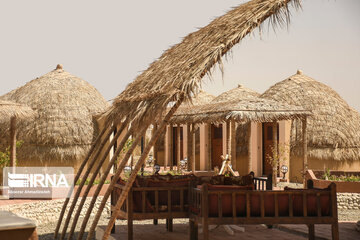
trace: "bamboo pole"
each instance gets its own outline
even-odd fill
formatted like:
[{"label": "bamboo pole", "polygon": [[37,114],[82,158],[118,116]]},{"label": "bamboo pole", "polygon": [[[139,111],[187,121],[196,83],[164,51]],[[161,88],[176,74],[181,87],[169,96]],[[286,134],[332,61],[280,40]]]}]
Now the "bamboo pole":
[{"label": "bamboo pole", "polygon": [[192,125],[192,160],[193,158],[192,167],[192,172],[194,173],[196,170],[196,129],[195,129],[196,127],[194,123]]},{"label": "bamboo pole", "polygon": [[306,180],[305,181],[306,172],[308,168],[307,148],[307,118],[305,117],[302,122],[303,138],[303,181],[304,185]]},{"label": "bamboo pole", "polygon": [[[68,239],[72,239],[73,234],[75,230],[77,222],[81,212],[83,206],[89,193],[96,178],[97,174],[100,170],[104,163],[112,148],[112,147],[117,145],[117,141],[121,135],[123,131],[127,125],[128,121],[126,120],[120,127],[116,133],[116,134],[106,149],[102,157],[98,163],[93,175],[92,176],[90,180],[82,197],[81,201],[74,217],[74,219],[72,223],[71,229],[68,235]],[[130,135],[125,135],[123,139],[127,139],[119,143],[121,144],[116,148],[115,153],[117,152],[118,148],[122,149],[123,145],[127,142],[126,141],[129,136]],[[108,167],[110,170],[115,164],[116,166],[116,161],[113,162],[115,163],[109,162]],[[102,179],[105,179],[104,183],[106,179],[108,175],[108,173],[102,175]],[[101,186],[102,188],[102,183]],[[99,184],[98,187],[100,186]],[[66,227],[67,229],[67,224]]]},{"label": "bamboo pole", "polygon": [[[118,156],[122,150],[122,149],[131,134],[132,136],[134,129],[132,125],[129,130],[121,141],[117,150],[113,156],[99,183],[90,203],[86,213],[79,232],[77,239],[82,239],[83,235],[89,219],[91,213],[101,189],[111,169],[111,165],[117,160]],[[114,186],[122,171],[126,165],[129,158],[140,141],[141,137],[141,134],[138,134],[131,146],[125,155],[120,163],[106,192],[100,205],[97,213],[98,213],[95,217],[94,222],[99,220],[101,214],[103,209],[104,208]],[[144,133],[146,130],[145,126],[141,129],[141,133]]]},{"label": "bamboo pole", "polygon": [[[79,186],[74,196],[73,200],[71,204],[66,218],[64,224],[62,232],[60,238],[62,240],[65,238],[67,228],[71,219],[72,214],[75,208],[76,204],[86,180],[89,175],[91,170],[96,162],[96,161],[100,154],[102,149],[105,145],[107,141],[107,139],[109,139],[115,128],[115,126],[114,125],[108,133],[106,137],[102,142],[101,146],[96,153],[92,158],[86,170],[84,175],[83,175]],[[98,171],[96,171],[92,174],[96,176]],[[115,140],[115,138],[112,139]],[[114,140],[113,143],[115,142]]]},{"label": "bamboo pole", "polygon": [[231,162],[233,170],[235,171],[237,168],[236,159],[237,161],[236,150],[236,123],[233,119],[230,124],[230,140],[231,146],[230,148]]},{"label": "bamboo pole", "polygon": [[[129,158],[140,141],[142,134],[146,133],[147,126],[143,126],[140,130],[140,134],[137,134],[131,146],[123,158],[117,170],[114,175],[112,180],[106,192],[100,205],[94,220],[92,224],[94,225],[93,230],[94,231],[97,224],[101,216],[102,212],[113,189],[122,171],[126,165]],[[98,186],[90,204],[83,221],[80,229],[79,234],[77,239],[82,239],[86,226],[90,217],[91,212],[93,208],[102,185],[106,178],[102,178]],[[111,161],[112,162],[116,160],[121,151],[121,148],[118,148],[118,151],[114,155]],[[134,129],[132,125],[128,133],[131,135]],[[107,168],[104,176],[108,174],[111,168]],[[125,137],[122,141],[126,142]]]},{"label": "bamboo pole", "polygon": [[[184,98],[184,97],[183,93],[180,98],[167,114],[161,123],[156,133],[151,139],[136,165],[134,170],[131,174],[123,190],[120,195],[108,224],[106,230],[104,231],[103,240],[107,240],[110,234],[111,229],[113,225],[115,222],[117,215],[119,214],[120,208],[125,200],[132,185],[135,180],[138,171],[145,160],[151,148],[166,126],[167,121],[168,121],[181,104]],[[96,226],[93,225],[90,231],[87,239],[90,240],[92,236]]]},{"label": "bamboo pole", "polygon": [[[277,121],[273,121],[273,152],[273,158],[277,159],[275,160],[277,161],[273,161],[273,180],[273,184],[276,188],[277,184],[277,174],[278,160],[279,160],[277,155],[278,155],[278,146],[277,129]],[[275,155],[276,153],[276,156],[274,156]]]},{"label": "bamboo pole", "polygon": [[[74,179],[74,183],[76,183],[80,177],[85,166],[95,150],[100,142],[108,127],[109,126],[105,125],[101,132],[97,137],[95,141],[92,145],[84,160],[81,164],[77,173]],[[66,198],[62,207],[61,213],[60,213],[56,228],[55,227],[54,239],[56,239],[60,228],[63,217],[64,217],[65,211],[74,187],[71,187],[68,194],[67,198]],[[103,141],[105,142],[107,140],[106,137]],[[112,132],[110,131],[109,131],[110,133]]]},{"label": "bamboo pole", "polygon": [[181,127],[179,123],[177,126],[177,153],[176,152],[177,156],[177,169],[179,172],[180,167],[181,153]]}]

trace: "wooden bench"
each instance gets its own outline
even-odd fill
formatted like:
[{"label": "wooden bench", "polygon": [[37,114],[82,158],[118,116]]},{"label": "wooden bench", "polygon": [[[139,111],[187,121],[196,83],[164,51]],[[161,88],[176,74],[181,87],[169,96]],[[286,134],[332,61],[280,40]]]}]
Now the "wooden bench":
[{"label": "wooden bench", "polygon": [[190,239],[194,240],[198,238],[198,223],[202,223],[204,240],[209,239],[208,225],[255,224],[265,224],[269,225],[276,224],[304,224],[308,225],[309,231],[309,239],[315,239],[315,231],[314,224],[331,224],[332,228],[332,239],[339,239],[337,209],[336,186],[333,182],[327,189],[292,189],[273,191],[258,191],[242,189],[237,186],[233,188],[229,187],[213,186],[206,184],[190,188],[190,212],[189,216],[190,232]]},{"label": "wooden bench", "polygon": [[[142,220],[153,219],[156,225],[158,219],[166,219],[166,227],[169,232],[173,230],[173,218],[189,218],[189,198],[188,194],[190,187],[194,184],[201,184],[205,182],[216,184],[232,184],[235,182],[238,184],[252,184],[254,180],[251,175],[230,178],[223,176],[207,176],[197,177],[193,175],[177,176],[159,176],[137,177],[137,178],[124,203],[120,210],[118,217],[118,219],[128,220],[128,239],[133,239],[133,220]],[[119,179],[117,184],[115,185],[111,195],[111,210],[115,206],[119,196],[126,183],[120,179]],[[114,225],[112,232],[113,234],[115,231],[115,227]]]}]

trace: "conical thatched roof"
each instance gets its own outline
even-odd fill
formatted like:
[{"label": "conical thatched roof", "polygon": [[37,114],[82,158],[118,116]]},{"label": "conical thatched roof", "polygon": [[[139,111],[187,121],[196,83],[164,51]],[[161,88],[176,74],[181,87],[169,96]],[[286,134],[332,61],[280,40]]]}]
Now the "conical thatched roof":
[{"label": "conical thatched roof", "polygon": [[16,102],[21,104],[25,104],[37,111],[35,119],[19,125],[19,134],[18,139],[24,141],[21,151],[18,156],[19,160],[24,159],[47,159],[70,160],[81,159],[87,151],[97,133],[97,126],[93,118],[93,115],[102,111],[109,105],[102,96],[95,88],[85,81],[63,70],[61,65],[58,65],[56,69],[38,78],[37,78],[1,97],[2,99]]},{"label": "conical thatched roof", "polygon": [[17,103],[12,102],[0,100],[0,120],[4,120],[8,121],[11,117],[17,117],[15,118],[25,119],[33,116],[35,113],[30,107]]},{"label": "conical thatched roof", "polygon": [[245,87],[239,84],[237,87],[223,93],[222,93],[219,95],[214,99],[213,99],[212,103],[217,103],[233,101],[238,100],[246,99],[250,98],[258,97],[260,94],[255,91]]},{"label": "conical thatched roof", "polygon": [[[305,75],[300,70],[296,74],[276,84],[268,89],[261,97],[299,106],[312,110],[313,116],[308,119],[308,148],[309,156],[321,159],[350,160],[360,159],[360,114],[353,109],[331,88]],[[302,137],[301,122],[294,121],[292,127],[291,141],[294,146],[293,151],[294,154],[302,154],[301,149],[301,139]]]},{"label": "conical thatched roof", "polygon": [[186,102],[184,103],[180,106],[179,110],[185,108],[195,106],[197,106],[209,103],[215,99],[215,96],[206,92],[202,90],[200,90],[198,94],[191,99],[191,102]]}]

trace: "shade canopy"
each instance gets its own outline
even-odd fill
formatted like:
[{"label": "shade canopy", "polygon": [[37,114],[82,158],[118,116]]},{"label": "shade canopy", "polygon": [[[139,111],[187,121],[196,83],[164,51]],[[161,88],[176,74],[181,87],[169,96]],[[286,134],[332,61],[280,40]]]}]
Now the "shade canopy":
[{"label": "shade canopy", "polygon": [[177,123],[220,123],[229,120],[233,120],[237,122],[247,122],[251,121],[258,122],[266,122],[295,119],[300,119],[305,117],[311,115],[311,112],[303,109],[302,107],[294,106],[270,100],[258,98],[251,98],[246,99],[217,103],[212,103],[191,108],[186,109],[186,111],[175,113],[170,122]]},{"label": "shade canopy", "polygon": [[[360,160],[360,114],[346,103],[337,92],[325,84],[321,83],[306,75],[299,70],[296,74],[276,84],[268,89],[261,97],[305,108],[313,111],[313,116],[308,119],[307,130],[308,128],[308,148],[309,156],[321,159],[348,160]],[[302,155],[301,139],[302,133],[301,122],[295,120],[292,125],[291,133],[292,153],[298,155]]]}]

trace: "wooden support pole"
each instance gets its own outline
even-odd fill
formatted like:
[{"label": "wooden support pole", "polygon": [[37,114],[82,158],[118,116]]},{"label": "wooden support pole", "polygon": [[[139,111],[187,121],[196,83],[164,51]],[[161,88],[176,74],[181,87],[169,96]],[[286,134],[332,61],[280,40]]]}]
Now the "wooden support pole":
[{"label": "wooden support pole", "polygon": [[[248,143],[248,147],[247,145],[249,153],[248,155],[249,155],[247,159],[247,173],[251,173],[249,172],[253,171],[252,162],[254,159],[255,161],[257,160],[252,158],[253,154],[251,152],[252,148],[252,144],[253,144],[251,136],[256,133],[253,133],[252,130],[252,125],[250,121],[249,132],[250,130],[250,137]],[[243,127],[242,130],[244,129]]]},{"label": "wooden support pole", "polygon": [[[104,128],[103,128],[93,144],[92,144],[90,149],[84,160],[81,164],[79,169],[74,179],[75,184],[79,179],[87,163],[92,155],[96,149],[98,150],[99,148],[96,148],[101,141],[101,140],[109,126],[105,124]],[[61,222],[64,216],[67,205],[69,203],[70,197],[74,188],[73,186],[69,191],[67,198],[66,198],[62,207],[58,221],[55,229],[54,238],[56,239],[58,235],[61,224]],[[102,142],[105,144],[108,139],[107,140],[106,136]],[[107,131],[110,132],[108,135],[110,137],[112,131]]]},{"label": "wooden support pole", "polygon": [[212,129],[212,125],[210,124],[206,124],[207,132],[207,145],[208,143],[207,152],[207,156],[208,154],[206,161],[207,159],[206,168],[204,168],[208,171],[211,171],[213,169],[212,162],[212,133],[211,135]]},{"label": "wooden support pole", "polygon": [[16,118],[14,115],[10,120],[10,167],[12,167],[12,172],[15,172],[14,169],[16,166],[16,130]]},{"label": "wooden support pole", "polygon": [[[141,140],[141,136],[146,130],[148,126],[143,126],[143,128],[139,130],[139,133],[128,150],[120,163],[107,190],[99,207],[92,226],[94,232],[98,221],[99,221],[100,217],[110,195],[122,171],[126,165],[129,158],[140,141]],[[92,210],[97,199],[97,197],[105,180],[108,173],[109,173],[111,168],[108,167],[96,190],[88,208],[80,229],[78,236],[78,239],[81,240],[82,238]],[[110,162],[116,161],[122,149],[119,147],[117,152],[116,152]],[[129,135],[134,132],[133,126],[131,126],[128,132]],[[126,136],[122,139],[122,143],[126,141]]]},{"label": "wooden support pole", "polygon": [[177,124],[177,137],[176,141],[177,147],[176,146],[177,150],[177,169],[179,172],[180,168],[181,152],[181,125],[179,124]]},{"label": "wooden support pole", "polygon": [[231,162],[233,170],[235,171],[237,170],[237,166],[236,161],[237,160],[236,153],[236,123],[233,119],[230,124],[230,143],[231,147],[230,148]]},{"label": "wooden support pole", "polygon": [[192,172],[194,173],[196,170],[196,127],[194,123],[192,125]]},{"label": "wooden support pole", "polygon": [[[82,207],[85,203],[87,196],[90,191],[97,176],[96,172],[99,172],[105,161],[112,147],[116,145],[118,140],[120,137],[128,122],[127,121],[122,124],[118,130],[110,143],[107,147],[101,159],[98,161],[97,166],[89,181],[85,191],[82,196],[82,198],[73,220],[72,224],[71,229],[68,235],[68,239],[72,239],[73,234],[75,230],[78,219],[81,213]],[[109,163],[107,169],[110,169],[104,173],[102,176],[103,181],[100,181],[99,185],[98,186],[100,192],[101,188],[99,186],[103,187],[102,186],[106,179],[112,167],[117,164],[115,158],[115,161]],[[121,152],[121,150],[125,144],[130,135],[130,132],[127,132],[116,149],[114,156],[117,152]],[[87,178],[83,178],[80,184],[78,192],[81,192],[81,188],[85,185],[81,184],[83,181],[85,182]],[[76,203],[75,199],[74,198],[72,205],[75,205]],[[65,225],[64,224],[64,228],[66,231],[65,226],[67,229],[67,224]],[[68,217],[72,215],[68,214]],[[97,157],[96,160],[98,159]]]},{"label": "wooden support pole", "polygon": [[[153,152],[154,164],[157,164],[158,162],[158,149],[157,142],[156,142],[153,147]],[[152,135],[152,137],[155,133],[157,129],[157,124],[155,124],[157,123],[153,124]]]},{"label": "wooden support pole", "polygon": [[[180,98],[170,110],[165,117],[159,126],[159,128],[146,147],[143,154],[141,156],[129,178],[125,185],[125,186],[119,197],[116,205],[103,236],[103,240],[107,240],[110,234],[113,225],[119,213],[121,207],[127,196],[130,189],[131,188],[142,163],[144,162],[151,148],[166,126],[167,122],[175,112],[181,104],[184,99],[184,94]],[[88,235],[88,240],[92,238],[96,225],[93,224]]]},{"label": "wooden support pole", "polygon": [[191,125],[189,124],[187,124],[186,127],[186,137],[187,135],[186,142],[187,145],[186,150],[186,154],[188,165],[188,169],[186,170],[192,170],[193,161],[192,156],[192,141],[191,128],[190,130]]},{"label": "wooden support pole", "polygon": [[[272,127],[273,133],[273,155],[276,154],[278,154],[278,147],[277,126],[277,121],[273,121],[273,129]],[[277,161],[273,162],[273,167],[272,165],[273,171],[273,185],[276,186],[277,184],[277,175],[278,161]],[[275,157],[274,155],[273,157]],[[278,158],[276,159],[278,160]]]},{"label": "wooden support pole", "polygon": [[[91,169],[92,169],[101,153],[101,151],[114,131],[116,127],[115,124],[108,133],[108,134],[104,140],[103,140],[101,148],[99,148],[95,155],[92,158],[87,169],[86,169],[85,173],[82,177],[80,184],[75,194],[71,205],[70,206],[67,216],[65,220],[62,232],[60,238],[61,240],[65,238],[66,232],[67,229],[74,211],[77,201],[78,200],[83,187],[85,184],[90,173]],[[93,171],[92,177],[90,181],[87,186],[87,188],[91,187],[93,182],[101,168],[101,167],[107,156],[111,150],[111,149],[115,144],[117,139],[120,135],[122,130],[125,126],[122,123],[121,130],[121,131],[118,131],[107,148],[103,155],[103,157],[99,163],[98,161],[98,166],[94,172]],[[87,198],[86,197],[87,193],[82,198],[82,200]],[[111,168],[113,164],[110,164]],[[71,234],[69,234],[69,237],[71,237]],[[74,225],[74,220],[73,223]]]},{"label": "wooden support pole", "polygon": [[230,131],[230,120],[227,120],[225,126],[226,124],[226,154],[229,154],[230,155],[231,142]]},{"label": "wooden support pole", "polygon": [[307,172],[308,166],[308,159],[307,154],[308,156],[307,149],[307,118],[305,117],[302,122],[303,141],[303,182],[305,185],[306,170]]},{"label": "wooden support pole", "polygon": [[172,172],[173,168],[173,155],[174,157],[173,149],[174,151],[173,142],[173,124],[170,124],[170,128],[168,134],[169,134],[168,137],[168,164],[170,165],[170,169]]}]

